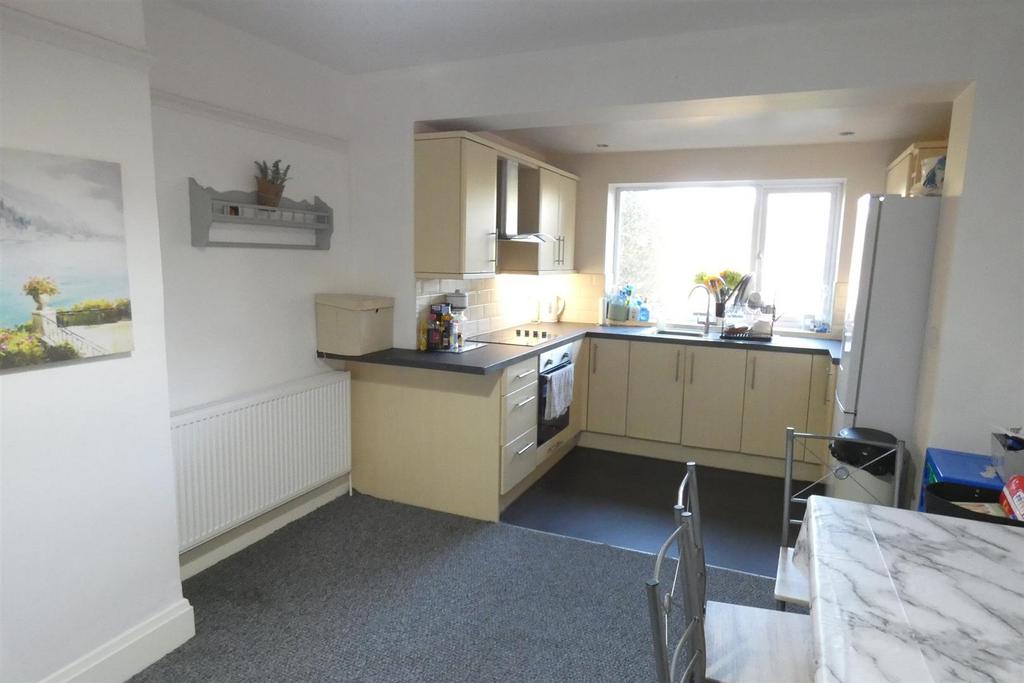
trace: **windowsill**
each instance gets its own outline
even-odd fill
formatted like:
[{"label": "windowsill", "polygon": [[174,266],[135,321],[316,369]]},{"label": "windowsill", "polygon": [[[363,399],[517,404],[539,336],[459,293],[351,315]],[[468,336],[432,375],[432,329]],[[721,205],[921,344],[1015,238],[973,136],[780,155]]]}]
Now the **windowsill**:
[{"label": "windowsill", "polygon": [[[842,330],[834,330],[827,333],[819,333],[797,328],[790,328],[776,327],[773,333],[779,336],[828,340],[832,340],[837,341],[842,339]],[[689,332],[703,332],[703,324],[683,323],[657,323],[658,330],[671,328]],[[713,324],[711,327],[712,332],[720,331],[720,327]]]}]

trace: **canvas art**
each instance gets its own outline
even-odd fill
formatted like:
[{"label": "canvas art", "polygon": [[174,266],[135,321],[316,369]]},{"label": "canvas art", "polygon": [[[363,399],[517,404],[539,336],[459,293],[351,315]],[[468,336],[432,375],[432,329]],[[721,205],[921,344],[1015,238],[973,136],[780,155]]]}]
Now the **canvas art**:
[{"label": "canvas art", "polygon": [[48,364],[130,353],[133,342],[120,164],[110,162],[0,148],[0,372],[44,366]]}]

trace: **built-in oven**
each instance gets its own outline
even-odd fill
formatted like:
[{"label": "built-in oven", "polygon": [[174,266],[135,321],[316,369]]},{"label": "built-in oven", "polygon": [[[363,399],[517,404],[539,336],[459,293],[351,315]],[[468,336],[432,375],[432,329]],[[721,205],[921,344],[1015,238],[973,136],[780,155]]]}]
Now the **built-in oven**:
[{"label": "built-in oven", "polygon": [[571,411],[571,403],[562,413],[552,417],[546,417],[548,403],[552,398],[552,379],[558,373],[573,366],[574,350],[580,342],[575,342],[562,345],[550,350],[541,353],[539,357],[538,418],[538,445],[542,444],[551,439],[564,430],[569,426]]}]

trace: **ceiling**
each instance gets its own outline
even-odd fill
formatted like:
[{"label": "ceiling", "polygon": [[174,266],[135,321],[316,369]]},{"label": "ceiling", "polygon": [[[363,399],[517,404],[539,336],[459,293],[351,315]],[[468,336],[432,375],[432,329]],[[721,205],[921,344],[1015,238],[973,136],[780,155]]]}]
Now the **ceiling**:
[{"label": "ceiling", "polygon": [[[489,131],[527,148],[557,153],[619,152],[895,140],[946,139],[948,132],[953,98],[965,87],[962,83],[946,83],[899,90],[841,90],[723,98],[611,108],[589,111],[515,114],[428,122],[425,129]],[[842,131],[853,131],[853,136],[839,136]]]},{"label": "ceiling", "polygon": [[753,26],[802,20],[840,20],[867,12],[900,12],[911,6],[932,6],[957,0],[175,0],[176,2],[304,56],[350,74],[608,42],[648,38],[725,27]]}]

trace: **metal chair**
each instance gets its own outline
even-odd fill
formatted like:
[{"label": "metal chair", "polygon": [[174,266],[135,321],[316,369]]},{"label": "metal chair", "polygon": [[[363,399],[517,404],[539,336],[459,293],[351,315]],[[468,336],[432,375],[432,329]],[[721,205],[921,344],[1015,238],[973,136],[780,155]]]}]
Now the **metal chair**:
[{"label": "metal chair", "polygon": [[[779,608],[784,610],[786,603],[809,607],[809,580],[804,571],[792,561],[795,548],[789,546],[792,527],[802,527],[802,517],[792,518],[792,505],[806,505],[808,492],[833,477],[844,480],[849,479],[866,493],[876,504],[898,506],[902,484],[902,476],[906,453],[905,442],[899,439],[895,444],[834,436],[799,432],[791,427],[786,429],[784,492],[781,538],[776,578],[775,595]],[[880,455],[859,466],[841,464],[834,467],[817,456],[807,445],[813,441],[822,441],[830,451],[833,444],[842,443],[876,447],[885,449]],[[895,467],[892,500],[882,500],[862,485],[853,472],[866,469],[875,463],[890,456],[895,456]],[[796,450],[802,445],[805,452],[825,468],[826,474],[793,494],[793,473]]]},{"label": "metal chair", "polygon": [[[653,575],[646,587],[659,683],[702,683],[707,680],[736,682],[783,681],[795,683],[812,680],[810,617],[777,611],[706,601],[706,576],[695,463],[687,463],[687,473],[679,489],[674,512],[676,526],[656,555]],[[667,586],[662,587],[661,574],[674,562],[668,553],[674,545],[679,555]]]}]

